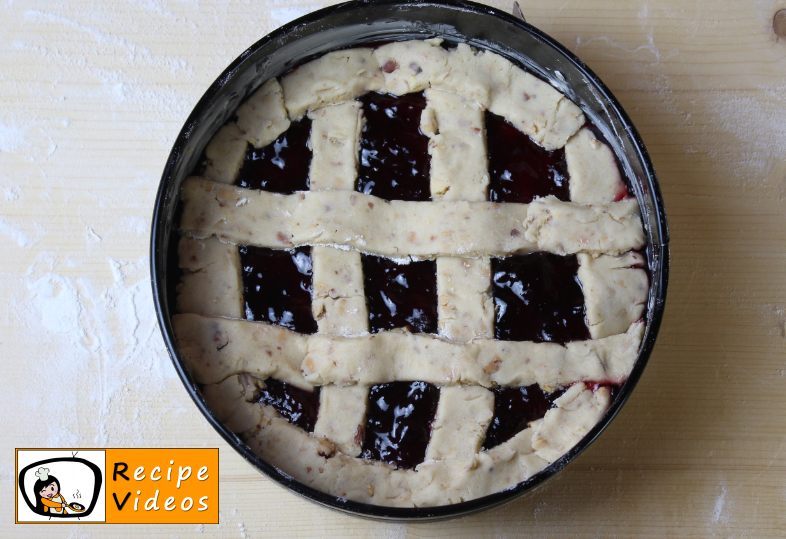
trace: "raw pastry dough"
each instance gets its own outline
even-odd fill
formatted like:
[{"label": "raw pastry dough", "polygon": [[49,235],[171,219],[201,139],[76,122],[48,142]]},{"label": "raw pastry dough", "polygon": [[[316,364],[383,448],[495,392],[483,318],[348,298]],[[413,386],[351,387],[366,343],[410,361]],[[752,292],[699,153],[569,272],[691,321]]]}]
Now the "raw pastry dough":
[{"label": "raw pastry dough", "polygon": [[357,48],[332,52],[296,68],[282,78],[281,84],[283,88],[286,108],[292,120],[301,118],[307,111],[330,105],[341,103],[382,88],[384,80],[370,49],[364,48]]},{"label": "raw pastry dough", "polygon": [[357,173],[360,138],[364,120],[361,102],[352,100],[342,104],[317,109],[309,112],[308,116],[312,121],[310,144],[313,154],[309,172],[310,190],[335,189],[349,191],[354,191]]},{"label": "raw pastry dough", "polygon": [[270,79],[243,104],[237,110],[237,125],[245,135],[248,141],[258,148],[266,146],[273,142],[290,127],[290,122],[284,107],[282,88],[276,79]]},{"label": "raw pastry dough", "polygon": [[365,296],[361,257],[357,251],[347,251],[333,247],[315,246],[311,250],[313,281],[313,293],[312,310],[318,325],[319,333],[348,336],[368,333],[369,319]]},{"label": "raw pastry dough", "polygon": [[206,162],[205,177],[216,182],[233,184],[245,159],[248,142],[236,123],[231,123],[222,127],[213,137],[205,149]]},{"label": "raw pastry dough", "polygon": [[433,200],[450,200],[483,201],[487,200],[489,180],[483,113],[476,104],[460,96],[439,90],[429,89],[425,93],[427,104],[421,119],[421,129],[429,138],[428,151],[431,158],[430,189]]},{"label": "raw pastry dough", "polygon": [[236,374],[248,373],[262,380],[272,377],[310,391],[314,387],[303,378],[300,364],[307,351],[307,338],[283,327],[246,321],[204,317],[193,314],[178,314],[171,318],[178,346],[195,381],[202,384],[214,384]]},{"label": "raw pastry dough", "polygon": [[555,401],[555,407],[548,411],[543,419],[538,425],[532,439],[532,446],[538,456],[550,463],[558,459],[579,442],[600,420],[610,405],[610,393],[608,388],[602,386],[593,391],[582,383],[577,383]]},{"label": "raw pastry dough", "polygon": [[456,459],[473,457],[479,452],[494,413],[494,397],[491,391],[479,386],[456,386],[441,388],[436,415],[433,423],[431,436],[425,457],[425,461],[445,459]]},{"label": "raw pastry dough", "polygon": [[372,53],[384,77],[384,91],[394,95],[402,95],[410,93],[423,91],[448,73],[448,51],[441,47],[442,39],[434,39],[424,41],[414,40],[391,43],[381,46]]},{"label": "raw pastry dough", "polygon": [[473,257],[498,256],[540,250],[561,254],[586,253],[618,253],[643,247],[645,240],[636,199],[597,205],[578,205],[559,201],[553,197],[539,199],[530,204],[479,202],[437,202],[385,201],[371,195],[345,191],[317,191],[282,195],[230,186],[192,177],[184,182],[181,195],[185,203],[180,229],[196,237],[218,236],[234,243],[276,248],[289,248],[299,245],[340,245],[385,256],[400,257],[409,255],[422,257],[451,256]]},{"label": "raw pastry dough", "polygon": [[458,342],[468,342],[477,338],[493,338],[495,312],[491,288],[491,264],[489,258],[477,259],[446,257],[438,257],[436,263],[437,268],[438,318],[439,333],[447,339]]},{"label": "raw pastry dough", "polygon": [[178,248],[179,264],[183,271],[180,284],[176,287],[178,292],[176,305],[178,312],[239,318],[243,317],[243,290],[240,269],[240,261],[237,246],[220,242],[217,238],[213,237],[200,240],[184,237],[180,239]]},{"label": "raw pastry dough", "polygon": [[649,282],[646,272],[641,268],[645,261],[641,253],[631,251],[619,256],[601,255],[596,258],[585,254],[578,255],[579,267],[577,276],[581,283],[586,305],[586,317],[592,338],[596,339],[618,334],[642,317],[649,292]]},{"label": "raw pastry dough", "polygon": [[320,404],[318,417],[314,429],[314,435],[318,437],[325,437],[338,447],[340,451],[349,456],[356,457],[360,455],[364,434],[369,388],[362,386],[343,387],[333,386],[323,386],[320,393]]},{"label": "raw pastry dough", "polygon": [[179,347],[195,380],[200,383],[215,383],[235,374],[249,372],[262,379],[272,376],[307,389],[315,385],[371,385],[400,381],[423,381],[439,385],[526,386],[534,384],[554,388],[580,381],[601,381],[620,384],[627,377],[636,359],[644,328],[644,322],[633,323],[626,333],[601,339],[569,343],[564,346],[554,343],[537,343],[478,339],[469,344],[455,344],[427,335],[394,330],[358,337],[344,337],[318,334],[302,335],[282,327],[259,322],[180,314],[172,318]]},{"label": "raw pastry dough", "polygon": [[641,223],[638,202],[634,199],[602,204],[582,205],[560,201],[551,195],[534,201],[529,205],[526,223],[526,239],[538,245],[541,250],[563,255],[579,253],[602,253],[617,254],[634,249],[640,249],[647,243]]},{"label": "raw pastry dough", "polygon": [[589,128],[583,128],[570,138],[565,146],[565,155],[569,176],[570,200],[575,203],[588,204],[610,202],[621,199],[627,192],[627,188],[623,182],[612,150],[605,144],[599,141]]}]

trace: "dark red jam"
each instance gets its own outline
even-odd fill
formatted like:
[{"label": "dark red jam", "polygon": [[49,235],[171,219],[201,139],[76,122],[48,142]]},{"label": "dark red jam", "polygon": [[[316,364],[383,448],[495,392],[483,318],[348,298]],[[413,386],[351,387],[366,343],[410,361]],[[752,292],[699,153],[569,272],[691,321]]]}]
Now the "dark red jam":
[{"label": "dark red jam", "polygon": [[368,255],[362,255],[365,288],[371,332],[376,333],[383,330],[407,327],[410,331],[420,333],[437,333],[437,307],[436,262],[427,260],[400,264],[385,258]]},{"label": "dark red jam", "polygon": [[290,128],[269,145],[258,149],[249,143],[247,149],[246,156],[235,183],[239,187],[261,190],[285,194],[309,190],[309,169],[312,157],[312,153],[308,146],[311,129],[311,120],[305,118],[291,124]]},{"label": "dark red jam", "polygon": [[430,159],[428,153],[428,138],[420,132],[420,118],[427,101],[422,93],[404,95],[400,97],[373,92],[359,98],[363,105],[366,122],[360,143],[360,162],[356,190],[388,200],[430,201]]},{"label": "dark red jam", "polygon": [[576,256],[563,256],[547,253],[534,253],[529,255],[508,257],[503,259],[492,259],[492,286],[496,311],[495,338],[499,340],[568,343],[572,341],[590,339],[589,331],[585,321],[585,306],[583,293],[577,277],[578,263]]},{"label": "dark red jam", "polygon": [[271,406],[292,424],[309,432],[313,432],[318,415],[320,400],[320,388],[316,387],[313,391],[307,391],[287,383],[269,377],[265,382],[265,388],[259,391],[256,401]]},{"label": "dark red jam", "polygon": [[489,426],[483,446],[485,450],[492,448],[511,439],[517,434],[527,428],[530,422],[543,418],[548,410],[552,407],[555,400],[565,392],[565,390],[558,390],[552,393],[547,393],[536,384],[526,387],[493,388],[495,403],[493,420]]},{"label": "dark red jam", "polygon": [[485,117],[487,138],[490,185],[489,186],[489,201],[496,202],[529,203],[535,198],[553,195],[564,201],[570,201],[567,166],[564,149],[549,151],[544,149],[532,141],[530,137],[519,130],[500,116],[486,111]]},{"label": "dark red jam", "polygon": [[303,247],[292,250],[279,250],[250,246],[239,246],[242,271],[242,279],[246,319],[280,325],[301,333],[310,334],[316,333],[317,325],[312,314],[312,270],[310,247]]},{"label": "dark red jam", "polygon": [[362,458],[383,461],[393,464],[400,468],[412,469],[424,460],[431,433],[431,424],[435,416],[439,397],[439,390],[436,386],[423,382],[396,382],[370,387],[365,435],[362,447]]}]

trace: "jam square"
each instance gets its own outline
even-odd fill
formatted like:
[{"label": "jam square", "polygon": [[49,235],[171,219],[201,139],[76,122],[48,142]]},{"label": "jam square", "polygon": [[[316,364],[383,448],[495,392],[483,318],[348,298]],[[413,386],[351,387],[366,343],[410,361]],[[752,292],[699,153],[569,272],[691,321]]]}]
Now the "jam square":
[{"label": "jam square", "polygon": [[320,387],[315,387],[313,391],[307,391],[287,383],[271,378],[264,380],[264,388],[259,390],[256,400],[257,402],[271,406],[280,414],[292,424],[308,432],[313,432],[317,420],[320,402]]},{"label": "jam square", "polygon": [[424,460],[431,433],[431,425],[435,416],[439,399],[439,390],[436,386],[423,382],[394,382],[370,387],[369,401],[362,453],[362,458],[387,462],[402,468],[412,469]]},{"label": "jam square", "polygon": [[241,262],[243,290],[246,319],[254,321],[262,321],[283,326],[306,335],[316,333],[317,325],[313,317],[311,308],[312,292],[312,267],[309,246],[287,251],[250,246],[240,246],[239,250]]},{"label": "jam square", "polygon": [[484,451],[490,449],[511,439],[517,434],[527,428],[530,422],[543,418],[548,410],[552,407],[555,400],[566,391],[562,389],[549,393],[541,389],[539,385],[535,384],[527,387],[505,387],[493,389],[495,402],[493,419],[488,428],[483,446]]},{"label": "jam square", "polygon": [[370,330],[373,334],[383,330],[407,327],[410,331],[418,333],[437,333],[437,305],[436,262],[427,260],[400,264],[385,258],[365,254],[362,258],[365,292],[369,314]]},{"label": "jam square", "polygon": [[485,115],[489,170],[489,201],[496,202],[529,203],[535,198],[553,195],[563,201],[570,201],[567,166],[564,149],[549,151],[539,146],[528,136],[509,123],[502,117],[487,111]]},{"label": "jam square", "polygon": [[360,98],[366,120],[360,143],[360,162],[356,190],[388,200],[430,201],[430,158],[428,154],[428,138],[420,132],[420,117],[427,104],[423,93],[405,95],[400,97],[373,92]]},{"label": "jam square", "polygon": [[309,169],[312,157],[312,152],[308,144],[311,131],[311,120],[305,118],[294,123],[272,143],[262,148],[255,148],[252,144],[248,144],[245,158],[235,182],[235,186],[284,194],[291,194],[297,191],[305,191],[309,189]]},{"label": "jam square", "polygon": [[493,291],[496,311],[495,338],[499,340],[568,343],[572,341],[591,339],[585,319],[585,306],[583,293],[577,277],[578,263],[576,256],[563,256],[547,253],[535,253],[527,255],[492,260]]}]

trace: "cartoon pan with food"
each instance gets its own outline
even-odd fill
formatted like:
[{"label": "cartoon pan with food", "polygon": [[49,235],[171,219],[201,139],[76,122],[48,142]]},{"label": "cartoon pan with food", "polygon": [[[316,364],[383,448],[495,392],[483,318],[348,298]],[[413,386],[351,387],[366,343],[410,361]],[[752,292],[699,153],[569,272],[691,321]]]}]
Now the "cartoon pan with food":
[{"label": "cartoon pan with food", "polygon": [[70,510],[76,513],[83,512],[85,507],[77,503],[68,504],[62,494],[60,484],[58,480],[54,475],[50,475],[50,469],[40,466],[34,475],[38,478],[33,488],[36,498],[36,508],[38,512],[63,514],[64,516]]}]

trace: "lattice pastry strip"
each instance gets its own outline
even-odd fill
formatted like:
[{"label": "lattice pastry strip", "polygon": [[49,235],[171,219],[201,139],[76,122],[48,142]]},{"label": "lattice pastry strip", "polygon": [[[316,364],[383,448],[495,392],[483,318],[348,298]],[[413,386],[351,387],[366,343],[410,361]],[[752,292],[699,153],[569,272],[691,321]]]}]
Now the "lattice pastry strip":
[{"label": "lattice pastry strip", "polygon": [[320,393],[320,404],[318,416],[313,435],[325,437],[338,447],[340,451],[347,455],[355,457],[360,455],[364,434],[369,387],[360,386],[344,387],[332,386],[322,386]]},{"label": "lattice pastry strip", "polygon": [[648,295],[649,281],[646,272],[641,268],[644,264],[644,256],[638,252],[632,251],[618,256],[602,255],[597,258],[582,254],[578,255],[579,266],[578,275],[585,296],[586,316],[592,338],[597,339],[621,333],[635,321],[642,318]]},{"label": "lattice pastry strip", "polygon": [[300,366],[308,350],[308,337],[279,326],[263,323],[202,316],[194,314],[179,314],[172,317],[172,321],[179,348],[195,381],[201,384],[215,384],[233,375],[248,373],[262,380],[273,377],[306,390],[312,390],[314,386],[305,380]]},{"label": "lattice pastry strip", "polygon": [[532,446],[540,457],[549,462],[557,460],[583,438],[600,420],[611,404],[610,390],[602,386],[593,391],[583,383],[578,383],[571,386],[565,394],[555,400],[555,407],[546,412],[545,417],[534,425],[535,430],[532,441]]},{"label": "lattice pastry strip", "polygon": [[440,335],[454,342],[468,342],[477,338],[493,339],[495,313],[491,289],[490,260],[486,258],[478,259],[470,259],[446,257],[439,257],[436,262],[437,272],[438,307],[438,322]]},{"label": "lattice pastry strip", "polygon": [[178,245],[179,264],[183,272],[177,291],[176,305],[178,312],[239,318],[243,317],[242,283],[240,269],[240,262],[237,246],[220,242],[215,236],[201,240],[182,237]]},{"label": "lattice pastry strip", "polygon": [[483,112],[477,104],[458,95],[428,88],[425,92],[427,103],[421,118],[421,131],[430,138],[428,152],[431,157],[430,188],[432,200],[440,200],[487,201],[489,180]]},{"label": "lattice pastry strip", "polygon": [[202,390],[203,396],[213,412],[226,426],[231,432],[241,433],[255,429],[262,421],[264,417],[263,407],[250,405],[253,401],[257,391],[261,385],[259,380],[245,373],[231,376],[218,383],[205,385]]},{"label": "lattice pastry strip", "polygon": [[231,375],[248,372],[262,379],[272,376],[306,389],[316,385],[373,385],[399,381],[419,380],[439,385],[526,386],[534,384],[554,388],[580,381],[605,381],[618,384],[626,378],[635,361],[644,327],[643,322],[634,323],[626,333],[595,340],[571,342],[566,345],[480,339],[468,344],[449,343],[433,336],[393,330],[360,337],[346,337],[326,335],[303,335],[284,328],[263,323],[179,313],[173,317],[173,325],[180,349],[196,381],[203,384],[216,383]]},{"label": "lattice pastry strip", "polygon": [[[593,256],[578,254],[579,267],[578,278],[582,285],[585,301],[587,321],[592,338],[597,339],[621,333],[642,316],[648,295],[649,284],[646,272],[641,268],[645,262],[643,254],[632,251],[617,256],[605,255]],[[607,203],[627,195],[627,189],[623,182],[612,150],[605,144],[598,140],[589,128],[582,128],[565,145],[565,153],[570,179],[570,201],[585,204]]]},{"label": "lattice pastry strip", "polygon": [[236,111],[238,128],[244,133],[247,140],[257,148],[266,146],[274,141],[291,126],[284,104],[284,98],[281,86],[276,79],[270,79],[249,97]]},{"label": "lattice pastry strip", "polygon": [[315,60],[299,66],[283,77],[281,82],[285,98],[285,105],[291,119],[301,118],[307,111],[330,105],[342,103],[381,88],[383,83],[382,73],[377,66],[370,49],[358,48],[331,52]]},{"label": "lattice pastry strip", "polygon": [[249,142],[258,148],[270,144],[289,128],[290,124],[284,105],[281,87],[276,79],[271,79],[261,86],[237,111],[238,120],[221,127],[206,146],[205,153],[206,160],[205,177],[216,182],[231,184],[235,181],[243,164]]},{"label": "lattice pastry strip", "polygon": [[369,329],[369,316],[364,291],[363,272],[360,254],[356,251],[348,251],[332,247],[314,246],[311,251],[313,274],[313,293],[312,310],[318,325],[319,333],[345,336],[367,334]]},{"label": "lattice pastry strip", "polygon": [[489,425],[494,415],[494,397],[491,391],[479,386],[455,386],[441,388],[436,415],[432,425],[431,437],[425,457],[426,461],[432,460],[469,458],[479,453]]},{"label": "lattice pastry strip", "polygon": [[236,123],[233,122],[221,127],[213,137],[205,148],[206,166],[204,174],[206,178],[217,182],[230,184],[234,183],[243,164],[246,154],[248,142],[245,136]]},{"label": "lattice pastry strip", "polygon": [[309,172],[310,190],[334,189],[348,191],[354,191],[357,174],[360,138],[364,123],[362,106],[360,102],[353,100],[340,104],[309,111],[308,116],[312,121],[310,143],[313,154]]},{"label": "lattice pastry strip", "polygon": [[563,255],[582,253],[603,254],[617,254],[641,248],[647,243],[641,223],[638,202],[634,199],[628,199],[616,202],[588,205],[583,205],[560,201],[553,197],[546,197],[535,200],[529,205],[525,227],[527,240],[537,244],[540,250]]},{"label": "lattice pastry strip", "polygon": [[565,158],[570,179],[569,184],[571,202],[584,204],[605,203],[620,199],[627,194],[627,189],[623,181],[612,150],[605,144],[597,139],[593,132],[588,128],[583,128],[571,137],[565,146]]},{"label": "lattice pastry strip", "polygon": [[[314,246],[311,251],[313,272],[313,309],[320,333],[335,335],[355,335],[368,333],[369,318],[364,295],[361,256],[357,251],[347,251],[330,247]],[[360,455],[364,432],[369,388],[364,386],[342,387],[328,385],[322,387],[320,394],[320,406],[314,434],[330,440],[344,454],[355,457]]]},{"label": "lattice pastry strip", "polygon": [[423,91],[447,75],[450,70],[448,66],[448,51],[441,47],[443,39],[414,40],[390,43],[376,49],[373,54],[384,78],[384,91],[394,95],[401,95]]},{"label": "lattice pastry strip", "polygon": [[[421,130],[430,137],[429,150],[431,157],[430,187],[432,199],[456,201],[487,201],[489,182],[483,113],[474,103],[458,95],[428,88],[425,93],[427,104],[421,119]],[[477,338],[489,338],[493,336],[494,309],[491,294],[490,260],[486,258],[476,259],[448,257],[438,257],[437,261],[438,323],[440,335],[457,342],[467,342]],[[411,47],[415,50],[407,50],[407,45],[390,44],[389,53],[400,49],[406,54],[426,49],[424,56],[428,57],[432,49],[444,50],[427,44]]]},{"label": "lattice pastry strip", "polygon": [[358,250],[391,257],[416,256],[428,257],[443,256],[502,256],[513,253],[540,250],[561,254],[586,253],[619,253],[644,247],[645,240],[636,199],[605,204],[579,205],[559,201],[552,197],[535,200],[531,205],[507,203],[448,201],[427,202],[387,201],[366,194],[344,191],[319,191],[281,195],[220,184],[192,176],[183,183],[181,195],[185,203],[181,225],[183,232],[196,237],[216,235],[234,243],[282,249],[304,244],[343,245]]}]

